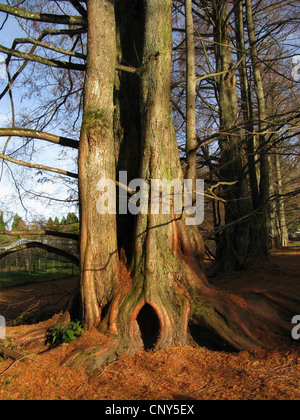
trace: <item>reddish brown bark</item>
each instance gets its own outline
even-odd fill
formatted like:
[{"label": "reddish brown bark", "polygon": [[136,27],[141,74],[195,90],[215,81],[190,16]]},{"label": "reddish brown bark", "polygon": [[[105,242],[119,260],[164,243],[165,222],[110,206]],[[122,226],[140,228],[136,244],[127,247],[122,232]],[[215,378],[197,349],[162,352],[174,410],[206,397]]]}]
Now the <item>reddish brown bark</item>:
[{"label": "reddish brown bark", "polygon": [[101,317],[101,308],[107,304],[111,292],[118,277],[118,262],[117,247],[116,218],[114,214],[100,215],[97,210],[97,185],[101,179],[115,179],[115,153],[113,128],[114,112],[113,96],[116,61],[116,35],[114,9],[113,3],[103,0],[89,0],[88,5],[88,23],[89,27],[88,40],[88,57],[84,93],[85,97],[83,121],[80,139],[79,156],[79,181],[81,226],[80,249],[81,289],[84,323],[88,327],[99,324]]}]

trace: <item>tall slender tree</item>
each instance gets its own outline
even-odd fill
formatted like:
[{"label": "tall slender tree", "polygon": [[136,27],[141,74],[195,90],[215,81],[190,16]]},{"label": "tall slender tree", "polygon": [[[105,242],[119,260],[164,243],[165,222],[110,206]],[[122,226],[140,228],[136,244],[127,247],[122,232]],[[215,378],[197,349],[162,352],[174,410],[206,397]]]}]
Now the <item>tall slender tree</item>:
[{"label": "tall slender tree", "polygon": [[[244,167],[242,159],[243,153],[243,145],[239,128],[239,113],[237,92],[236,85],[236,77],[233,65],[230,36],[228,1],[221,0],[212,2],[212,18],[214,22],[214,37],[217,80],[220,120],[220,131],[226,134],[220,134],[219,142],[221,151],[220,180],[225,183],[225,197],[226,201],[225,208],[225,224],[231,225],[223,230],[217,249],[217,258],[220,264],[225,268],[235,267],[239,263],[238,257],[243,256],[247,256],[249,251],[249,233],[250,225],[249,220],[244,220],[246,216],[250,214],[252,210],[252,206],[249,197],[247,181],[244,172]],[[232,224],[235,220],[238,223]]]},{"label": "tall slender tree", "polygon": [[196,133],[196,85],[195,62],[195,47],[194,28],[192,8],[192,0],[185,0],[185,20],[186,42],[186,162],[187,164],[186,179],[196,180],[197,149],[198,143]]},{"label": "tall slender tree", "polygon": [[235,22],[235,28],[237,51],[237,56],[240,64],[239,69],[239,73],[241,96],[241,106],[243,114],[244,123],[246,132],[248,133],[246,137],[247,141],[247,153],[248,165],[249,179],[252,201],[255,210],[258,206],[258,187],[255,156],[254,135],[254,123],[253,106],[250,86],[248,78],[244,32],[244,12],[243,1],[235,0],[234,6]]},{"label": "tall slender tree", "polygon": [[246,15],[247,27],[249,38],[255,90],[257,99],[258,109],[258,123],[259,131],[258,136],[259,140],[260,164],[259,200],[259,205],[261,209],[260,216],[260,241],[265,255],[268,255],[270,246],[269,239],[270,220],[269,216],[270,210],[269,205],[270,181],[269,158],[268,151],[269,141],[266,106],[264,89],[260,67],[260,61],[258,53],[256,36],[255,32],[255,28],[252,11],[252,5],[250,0],[246,0]]}]

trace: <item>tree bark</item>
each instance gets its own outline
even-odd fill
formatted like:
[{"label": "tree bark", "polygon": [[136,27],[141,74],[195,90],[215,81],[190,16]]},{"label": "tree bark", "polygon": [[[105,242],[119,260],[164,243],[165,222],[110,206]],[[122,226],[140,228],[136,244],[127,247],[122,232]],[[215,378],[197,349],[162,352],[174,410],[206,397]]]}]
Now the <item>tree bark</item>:
[{"label": "tree bark", "polygon": [[115,151],[113,125],[114,121],[114,88],[116,61],[116,34],[114,6],[112,2],[105,0],[89,0],[88,5],[88,54],[87,67],[84,91],[84,110],[79,149],[79,183],[80,205],[80,229],[81,233],[80,248],[81,292],[85,327],[89,328],[100,323],[101,317],[101,310],[107,304],[115,284],[118,280],[117,228],[115,214],[99,214],[97,210],[97,193],[99,181],[103,179],[115,180]]},{"label": "tree bark", "polygon": [[[194,29],[192,9],[192,0],[185,0],[185,20],[186,42],[186,162],[187,164],[186,179],[196,180],[196,168],[197,146],[198,146],[196,134],[196,85],[195,62],[195,50]],[[195,201],[195,194],[193,197]]]}]

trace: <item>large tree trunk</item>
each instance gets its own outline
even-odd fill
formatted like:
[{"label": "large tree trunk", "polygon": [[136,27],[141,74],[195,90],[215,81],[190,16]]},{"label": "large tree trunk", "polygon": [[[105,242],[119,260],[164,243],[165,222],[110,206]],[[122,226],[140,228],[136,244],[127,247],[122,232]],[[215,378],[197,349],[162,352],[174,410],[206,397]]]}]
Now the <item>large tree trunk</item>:
[{"label": "large tree trunk", "polygon": [[[137,214],[135,222],[133,244],[133,256],[130,262],[132,283],[125,288],[117,289],[102,326],[119,337],[118,349],[135,349],[141,346],[159,348],[170,344],[187,342],[187,323],[190,307],[189,298],[180,282],[188,267],[180,250],[180,242],[205,283],[205,275],[200,270],[201,253],[204,248],[201,243],[200,236],[191,229],[191,238],[187,237],[183,220],[176,221],[174,214],[153,214],[147,203],[147,214]],[[170,96],[170,76],[172,60],[171,1],[163,2],[156,0],[147,1],[145,12],[145,27],[140,88],[141,142],[142,152],[139,171],[139,176],[142,180],[163,179],[169,180],[178,179],[184,181],[178,153],[175,133],[171,119]],[[152,190],[150,189],[149,204],[151,199]],[[192,241],[196,245],[192,251]]]},{"label": "large tree trunk", "polygon": [[97,193],[99,181],[103,179],[115,180],[115,145],[113,128],[114,116],[114,90],[116,59],[116,37],[114,3],[104,0],[89,0],[88,5],[88,23],[89,27],[88,40],[88,58],[84,94],[84,110],[83,121],[80,139],[79,158],[80,228],[81,235],[80,247],[81,291],[84,319],[84,324],[88,327],[99,324],[101,317],[101,311],[107,303],[118,278],[117,227],[115,214],[108,213],[104,215],[97,212]]}]

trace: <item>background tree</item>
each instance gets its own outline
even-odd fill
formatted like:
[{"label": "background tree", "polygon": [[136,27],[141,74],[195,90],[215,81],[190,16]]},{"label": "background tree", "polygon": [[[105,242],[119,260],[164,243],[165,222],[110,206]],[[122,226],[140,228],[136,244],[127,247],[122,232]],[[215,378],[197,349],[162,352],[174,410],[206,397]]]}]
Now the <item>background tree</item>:
[{"label": "background tree", "polygon": [[196,133],[196,85],[195,62],[195,50],[194,29],[192,7],[192,0],[185,0],[185,21],[186,43],[186,87],[187,94],[186,95],[186,165],[187,163],[186,179],[196,179],[197,173],[196,169],[197,161],[196,157],[198,144]]},{"label": "background tree", "polygon": [[[242,203],[246,194],[253,201],[242,217],[237,217],[228,209],[234,203],[227,199],[225,205],[220,200],[212,202],[212,217],[211,222],[215,228],[214,236],[208,223],[202,226],[209,231],[204,235],[215,239],[217,245],[223,235],[223,243],[216,256],[216,261],[227,260],[227,267],[238,267],[237,260],[241,262],[245,261],[244,256],[255,255],[261,258],[267,258],[270,247],[276,244],[269,239],[274,236],[271,229],[279,223],[275,204],[277,192],[272,192],[273,182],[270,183],[270,189],[266,188],[269,181],[263,178],[271,176],[272,156],[279,145],[288,144],[297,130],[299,119],[299,102],[297,102],[297,85],[291,78],[291,57],[297,53],[296,43],[292,42],[296,21],[293,13],[296,3],[280,2],[281,7],[275,2],[251,2],[252,19],[257,56],[256,65],[261,77],[262,99],[268,101],[269,95],[277,82],[277,99],[280,87],[285,96],[281,101],[275,100],[276,109],[273,113],[268,105],[266,120],[260,118],[251,53],[251,45],[247,28],[245,2],[239,0],[229,5],[227,24],[230,29],[227,35],[228,41],[228,49],[231,53],[232,73],[236,75],[236,93],[238,118],[236,128],[236,140],[239,144],[239,154],[241,161],[238,177],[244,181],[244,194],[234,194],[235,185],[226,192],[237,196],[233,200]],[[219,124],[221,108],[218,102],[219,83],[217,79],[223,77],[216,71],[217,61],[214,50],[224,48],[213,40],[213,33],[218,23],[212,24],[212,3],[195,1],[193,11],[194,15],[196,50],[203,53],[198,53],[196,69],[197,75],[197,98],[198,168],[202,168],[200,177],[205,176],[206,182],[220,195],[219,188],[223,189],[220,176],[223,166],[220,157],[222,153],[216,142],[223,134]],[[232,241],[228,240],[228,252],[225,239],[226,225],[223,207],[227,208],[227,216],[231,213],[230,227],[235,230],[234,238],[236,243],[247,243],[245,232],[250,228],[249,242],[247,246],[236,248],[242,252],[232,253]],[[184,97],[178,92],[180,84],[178,65],[179,59],[185,61],[182,53],[180,57],[175,56],[175,76],[174,91],[179,99]],[[177,103],[174,107],[175,123],[185,118],[181,103],[172,96],[172,104]],[[177,54],[184,39],[184,34],[176,21],[176,41],[180,33],[182,37],[175,50]],[[177,15],[183,14],[182,2],[175,1]],[[267,132],[261,131],[260,124],[265,122]],[[225,253],[239,257],[224,258]],[[237,177],[233,175],[230,181],[235,182]],[[259,135],[261,140],[262,148],[258,143]],[[289,106],[293,102],[293,112]],[[219,14],[222,9],[219,2]],[[178,132],[182,126],[180,121]]]},{"label": "background tree", "polygon": [[0,211],[0,230],[5,230],[6,228],[7,222],[4,221],[3,211]]},{"label": "background tree", "polygon": [[55,230],[55,226],[56,227],[54,222],[53,221],[51,217],[50,217],[47,222],[46,227],[47,229],[51,230]]},{"label": "background tree", "polygon": [[14,216],[11,228],[12,231],[15,231],[26,230],[27,228],[26,224],[18,214],[14,214],[16,215]]},{"label": "background tree", "polygon": [[[244,146],[239,127],[239,116],[238,99],[236,87],[236,76],[233,70],[233,63],[231,49],[228,2],[224,1],[214,1],[212,5],[211,17],[214,23],[214,39],[218,96],[220,119],[220,132],[224,131],[227,134],[220,134],[219,141],[221,154],[220,159],[219,180],[224,183],[224,197],[226,201],[225,208],[225,225],[229,224],[230,227],[224,229],[220,238],[217,249],[217,258],[222,266],[226,268],[231,268],[239,264],[238,259],[239,256],[247,256],[249,251],[250,224],[248,220],[238,221],[251,213],[252,207],[248,190],[248,184],[244,174],[243,158],[244,152]],[[231,223],[237,221],[237,223]]]},{"label": "background tree", "polygon": [[55,216],[54,222],[55,228],[58,229],[59,229],[60,223],[59,219],[56,217]]}]

